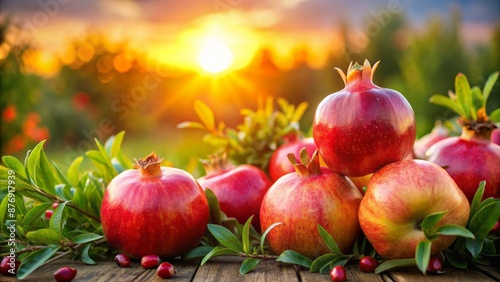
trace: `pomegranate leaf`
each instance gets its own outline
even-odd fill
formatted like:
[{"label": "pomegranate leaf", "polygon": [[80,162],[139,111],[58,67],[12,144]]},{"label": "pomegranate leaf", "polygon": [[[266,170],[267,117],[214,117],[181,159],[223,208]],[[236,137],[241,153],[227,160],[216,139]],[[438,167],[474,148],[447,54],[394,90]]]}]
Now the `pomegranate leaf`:
[{"label": "pomegranate leaf", "polygon": [[423,241],[421,241],[417,246],[415,252],[415,261],[417,266],[422,273],[425,274],[428,267],[429,262],[431,254],[431,250],[432,242],[427,240]]},{"label": "pomegranate leaf", "polygon": [[426,237],[432,236],[432,230],[437,223],[442,219],[447,212],[448,211],[441,211],[443,212],[438,212],[431,214],[427,215],[422,221],[420,227],[426,235]]},{"label": "pomegranate leaf", "polygon": [[488,201],[489,203],[485,205],[480,205],[479,209],[470,220],[468,227],[475,235],[476,239],[481,240],[485,238],[494,225],[499,219],[500,215],[500,200],[496,200],[492,201]]},{"label": "pomegranate leaf", "polygon": [[84,246],[80,257],[81,261],[85,263],[85,264],[94,265],[97,263],[89,256],[89,252],[90,248],[92,245],[92,243],[86,243]]},{"label": "pomegranate leaf", "polygon": [[329,267],[331,262],[336,258],[339,256],[332,253],[327,253],[329,254],[325,254],[315,259],[312,263],[310,268],[310,272],[314,273],[315,272],[320,272],[320,271],[324,266],[328,266]]},{"label": "pomegranate leaf", "polygon": [[292,250],[286,250],[280,254],[276,261],[285,263],[292,264],[300,265],[307,268],[310,268],[312,264],[312,261],[308,258],[304,256],[299,253]]},{"label": "pomegranate leaf", "polygon": [[212,131],[216,130],[215,126],[214,115],[213,111],[210,108],[210,107],[200,100],[196,100],[194,103],[194,108],[196,113],[208,131]]},{"label": "pomegranate leaf", "polygon": [[274,223],[267,228],[263,234],[260,240],[260,248],[261,252],[263,255],[265,254],[264,249],[265,240],[268,234],[271,230],[277,226],[283,224],[280,222],[276,222],[278,223]]},{"label": "pomegranate leaf", "polygon": [[83,158],[84,157],[80,156],[76,158],[75,158],[70,165],[67,172],[68,179],[74,188],[78,186],[79,174],[79,169],[81,164],[83,160]]},{"label": "pomegranate leaf", "polygon": [[248,273],[249,272],[259,264],[261,260],[259,259],[253,258],[251,257],[244,260],[239,270],[239,273],[243,275]]},{"label": "pomegranate leaf", "polygon": [[215,247],[209,246],[199,246],[195,248],[182,255],[182,260],[187,260],[200,259],[204,257],[211,252],[214,248]]},{"label": "pomegranate leaf", "polygon": [[[2,159],[3,162],[6,167],[12,169],[15,173],[17,178],[18,177],[22,177],[23,179],[27,179],[27,177],[24,165],[16,158],[12,156],[3,156]],[[5,179],[7,178],[2,178]]]},{"label": "pomegranate leaf", "polygon": [[20,281],[25,278],[39,267],[45,262],[53,256],[60,248],[56,246],[49,246],[49,247],[35,251],[29,254],[21,260],[21,264],[18,270],[17,277]]},{"label": "pomegranate leaf", "polygon": [[389,260],[382,263],[375,269],[375,274],[379,274],[385,271],[392,269],[406,267],[415,266],[416,262],[414,258],[409,258],[407,259],[399,259]]},{"label": "pomegranate leaf", "polygon": [[202,265],[204,265],[210,258],[223,255],[237,255],[237,252],[229,248],[226,248],[218,246],[219,247],[215,247],[202,259],[201,264]]},{"label": "pomegranate leaf", "polygon": [[219,225],[221,224],[221,214],[220,205],[215,194],[211,189],[207,188],[205,188],[205,194],[207,198],[208,201],[210,214],[209,223],[211,223]]},{"label": "pomegranate leaf", "polygon": [[467,239],[466,242],[466,249],[470,252],[473,257],[473,258],[477,258],[481,252],[483,247],[483,240],[477,239]]},{"label": "pomegranate leaf", "polygon": [[92,242],[104,238],[104,236],[102,235],[97,234],[93,233],[84,233],[77,236],[72,239],[72,242],[75,243],[79,244]]},{"label": "pomegranate leaf", "polygon": [[53,214],[50,219],[49,224],[49,229],[54,230],[57,234],[61,234],[58,236],[62,237],[62,230],[64,222],[63,219],[63,213],[67,202],[62,202],[64,203],[60,203],[58,207],[54,210]]},{"label": "pomegranate leaf", "polygon": [[51,229],[46,228],[43,228],[27,232],[26,234],[26,238],[36,244],[58,245],[60,241],[60,237],[58,233],[55,231]]},{"label": "pomegranate leaf", "polygon": [[125,133],[126,132],[122,131],[117,134],[112,136],[106,140],[106,141],[104,146],[111,159],[117,157],[120,151],[121,146],[124,136]]},{"label": "pomegranate leaf", "polygon": [[242,230],[241,240],[242,240],[243,251],[244,253],[249,254],[251,250],[250,239],[250,234],[249,236],[250,231],[250,227],[252,220],[254,216],[252,215],[246,222],[243,227]]},{"label": "pomegranate leaf", "polygon": [[499,75],[499,71],[492,73],[488,78],[483,88],[483,93],[482,93],[484,98],[482,107],[485,108],[486,106],[487,99],[488,99],[491,92]]},{"label": "pomegranate leaf", "polygon": [[226,228],[222,226],[212,224],[208,224],[208,228],[209,230],[219,243],[225,247],[234,251],[235,252],[244,252],[242,244],[238,239],[231,231]]},{"label": "pomegranate leaf", "polygon": [[322,227],[322,226],[318,224],[318,231],[323,240],[326,245],[330,250],[333,254],[338,255],[343,255],[337,244],[330,234],[329,234],[327,230]]},{"label": "pomegranate leaf", "polygon": [[489,117],[491,121],[496,123],[500,123],[500,108],[498,109],[497,109],[490,113]]},{"label": "pomegranate leaf", "polygon": [[434,233],[434,234],[441,235],[460,236],[466,238],[474,239],[474,234],[463,226],[451,224],[447,224],[447,225],[440,226]]},{"label": "pomegranate leaf", "polygon": [[457,103],[450,98],[440,94],[437,94],[430,97],[429,102],[430,102],[434,104],[443,106],[452,110],[461,116],[465,115],[462,108],[456,104]]},{"label": "pomegranate leaf", "polygon": [[51,202],[43,202],[39,205],[31,208],[25,215],[21,224],[23,226],[27,226],[36,221],[40,219],[47,209],[49,209],[52,204]]},{"label": "pomegranate leaf", "polygon": [[471,89],[467,78],[464,74],[460,73],[455,77],[455,90],[457,97],[459,107],[461,108],[463,112],[465,117],[469,120],[475,120],[471,113],[475,110],[472,107]]},{"label": "pomegranate leaf", "polygon": [[445,253],[447,260],[451,264],[455,267],[461,269],[467,269],[467,260],[458,252],[452,250],[448,248]]},{"label": "pomegranate leaf", "polygon": [[473,198],[473,200],[470,207],[470,214],[469,219],[473,219],[472,218],[475,214],[476,213],[479,206],[484,193],[486,183],[483,179],[483,181],[481,181],[477,190]]}]

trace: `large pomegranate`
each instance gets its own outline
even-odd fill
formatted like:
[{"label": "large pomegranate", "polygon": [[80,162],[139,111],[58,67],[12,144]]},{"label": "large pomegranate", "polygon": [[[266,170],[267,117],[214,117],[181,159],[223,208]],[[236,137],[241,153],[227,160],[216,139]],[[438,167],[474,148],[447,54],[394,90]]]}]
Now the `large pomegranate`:
[{"label": "large pomegranate", "polygon": [[[449,97],[438,95],[431,97],[431,102],[446,106],[455,105],[452,109],[457,111],[460,116],[458,121],[462,126],[462,134],[458,137],[450,137],[436,143],[430,147],[426,154],[428,160],[437,164],[445,169],[465,194],[471,203],[481,180],[486,180],[486,184],[483,199],[490,197],[500,198],[500,146],[491,142],[491,136],[492,132],[496,127],[487,114],[485,109],[486,99],[489,95],[489,92],[474,96],[482,98],[476,105],[482,105],[477,109],[474,102],[468,105],[462,105],[462,102],[453,95]],[[456,92],[469,97],[463,97],[472,99],[473,92],[470,87],[466,77],[462,74],[458,74],[455,83]],[[487,84],[493,85],[499,73],[496,73],[489,77]]]},{"label": "large pomegranate", "polygon": [[136,259],[152,254],[168,258],[179,256],[197,245],[205,232],[209,218],[209,208],[205,194],[194,178],[188,173],[179,169],[168,167],[160,167],[161,160],[154,153],[137,161],[139,169],[126,170],[113,179],[108,185],[105,192],[101,208],[101,219],[103,231],[110,246],[118,251]]},{"label": "large pomegranate", "polygon": [[306,149],[310,157],[317,149],[313,138],[309,137],[310,138],[298,138],[290,142],[285,143],[276,149],[276,150],[271,156],[269,163],[269,173],[271,180],[276,181],[282,176],[289,173],[295,172],[295,169],[291,162],[288,159],[287,155],[291,153],[295,155],[298,155],[302,148],[306,148]]},{"label": "large pomegranate", "polygon": [[431,132],[423,136],[415,142],[413,150],[414,157],[420,159],[425,159],[426,157],[425,153],[432,145],[440,141],[449,137],[449,130],[443,125],[441,121],[437,121],[434,127]]},{"label": "large pomegranate", "polygon": [[220,205],[220,209],[229,217],[234,217],[241,223],[245,223],[254,214],[252,224],[258,231],[260,227],[259,220],[259,215],[261,204],[265,194],[272,183],[263,170],[253,165],[244,165],[234,166],[227,162],[225,156],[212,155],[209,160],[203,163],[207,173],[205,176],[198,178],[198,182],[203,189],[210,188],[217,197]]},{"label": "large pomegranate", "polygon": [[[355,186],[344,177],[324,167],[320,167],[317,151],[313,156],[311,162],[297,163],[293,154],[289,154],[296,169],[296,173],[289,173],[278,179],[268,191],[262,203],[260,216],[262,231],[274,223],[281,222],[282,224],[275,227],[269,232],[267,239],[271,250],[277,254],[289,249],[296,251],[312,259],[329,252],[318,232],[318,224],[324,227],[337,243],[341,251],[346,252],[352,247],[360,228],[358,221],[358,209],[362,196]],[[307,153],[304,149],[301,153],[301,160],[308,160]]]},{"label": "large pomegranate", "polygon": [[345,88],[324,98],[317,107],[313,123],[313,137],[323,160],[334,172],[349,176],[362,176],[373,173],[385,165],[403,159],[412,152],[413,145],[415,141],[416,131],[415,115],[410,105],[403,95],[394,90],[376,86],[372,81],[372,77],[378,62],[372,68],[366,59],[364,65],[350,64],[347,75],[337,68],[345,83]]}]

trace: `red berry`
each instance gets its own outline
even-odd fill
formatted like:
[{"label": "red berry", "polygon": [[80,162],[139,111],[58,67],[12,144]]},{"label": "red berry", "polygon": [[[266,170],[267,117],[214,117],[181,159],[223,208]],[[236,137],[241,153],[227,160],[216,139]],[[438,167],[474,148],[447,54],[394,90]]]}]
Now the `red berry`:
[{"label": "red berry", "polygon": [[345,267],[338,265],[331,270],[330,275],[332,281],[345,281],[347,278]]},{"label": "red berry", "polygon": [[46,220],[50,220],[50,219],[53,214],[53,210],[46,210],[45,213]]},{"label": "red berry", "polygon": [[52,204],[52,207],[54,210],[58,207],[59,203],[55,202]]},{"label": "red berry", "polygon": [[54,277],[56,281],[61,282],[67,282],[71,281],[76,277],[77,271],[75,268],[65,266],[58,269],[58,270],[54,272]]},{"label": "red berry", "polygon": [[359,267],[362,272],[374,272],[376,268],[377,268],[379,264],[378,261],[374,258],[370,256],[364,256],[359,262]]},{"label": "red berry", "polygon": [[426,272],[429,273],[436,273],[442,269],[443,263],[441,257],[437,256],[431,256],[428,267]]},{"label": "red berry", "polygon": [[17,269],[18,269],[20,265],[20,261],[18,260],[14,257],[5,256],[2,260],[0,264],[0,272],[4,275],[9,276],[13,276],[17,273]]},{"label": "red berry", "polygon": [[157,276],[161,277],[162,279],[169,278],[173,277],[175,275],[176,271],[173,265],[167,262],[162,262],[164,263],[161,263],[156,272]]},{"label": "red berry", "polygon": [[123,267],[129,267],[131,264],[130,258],[127,256],[123,254],[117,254],[115,257],[115,261],[118,266]]},{"label": "red berry", "polygon": [[161,262],[161,259],[156,255],[145,255],[147,256],[143,256],[141,260],[141,265],[144,269],[148,269],[155,268],[159,266]]}]

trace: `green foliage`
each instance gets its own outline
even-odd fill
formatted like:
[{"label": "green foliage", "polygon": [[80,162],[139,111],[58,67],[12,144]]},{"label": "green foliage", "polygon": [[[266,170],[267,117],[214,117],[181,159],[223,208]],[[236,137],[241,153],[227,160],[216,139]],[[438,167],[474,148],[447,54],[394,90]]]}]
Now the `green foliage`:
[{"label": "green foliage", "polygon": [[[121,132],[111,138],[103,145],[96,140],[98,150],[86,152],[96,166],[96,170],[80,172],[79,168],[83,157],[76,158],[64,174],[57,165],[49,162],[43,149],[44,141],[35,146],[33,150],[29,151],[23,163],[12,156],[4,156],[2,159],[5,166],[0,166],[0,178],[2,193],[0,208],[1,238],[6,241],[11,235],[11,231],[8,226],[15,225],[15,244],[7,244],[0,247],[1,255],[6,255],[12,252],[12,247],[22,263],[17,274],[19,280],[26,277],[49,260],[70,255],[88,264],[96,264],[92,257],[104,256],[107,250],[99,218],[102,199],[106,185],[118,172],[113,163],[119,164],[122,169],[130,168],[130,162],[126,162],[120,147],[125,132]],[[44,215],[45,211],[51,209],[54,203],[58,204],[49,220]]]},{"label": "green foliage", "polygon": [[266,170],[270,158],[272,154],[277,147],[284,143],[284,137],[290,134],[300,134],[299,123],[308,105],[305,101],[296,106],[292,105],[285,98],[278,98],[277,103],[280,109],[275,109],[274,104],[274,98],[268,97],[264,103],[261,98],[258,101],[258,106],[257,110],[243,109],[240,112],[244,119],[243,123],[236,126],[236,128],[227,128],[224,122],[215,123],[215,119],[213,110],[200,100],[196,100],[194,104],[194,109],[201,122],[191,121],[182,122],[176,126],[179,128],[185,128],[200,129],[208,132],[204,135],[203,140],[214,147],[219,152],[226,152],[229,158],[237,164],[252,164]]}]

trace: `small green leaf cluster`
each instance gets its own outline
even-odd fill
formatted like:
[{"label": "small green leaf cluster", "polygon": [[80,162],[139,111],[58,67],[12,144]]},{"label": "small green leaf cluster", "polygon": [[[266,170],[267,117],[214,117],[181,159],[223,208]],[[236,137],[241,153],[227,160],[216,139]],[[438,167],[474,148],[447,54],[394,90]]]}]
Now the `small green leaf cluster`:
[{"label": "small green leaf cluster", "polygon": [[486,104],[492,90],[499,75],[499,72],[495,72],[489,76],[482,91],[478,86],[471,87],[466,76],[460,72],[455,79],[455,94],[450,90],[447,96],[440,94],[433,95],[430,99],[430,102],[439,105],[449,108],[459,115],[465,123],[478,122],[482,123],[490,121],[495,122],[500,122],[500,109],[497,109],[490,113],[489,118],[486,112]]},{"label": "small green leaf cluster", "polygon": [[[23,163],[15,157],[9,156],[1,157],[5,166],[0,166],[0,241],[5,242],[0,248],[1,255],[8,255],[14,248],[17,258],[22,262],[17,274],[18,279],[23,279],[39,267],[51,260],[70,255],[88,264],[96,264],[92,257],[104,256],[108,249],[105,242],[99,218],[101,205],[105,187],[112,178],[125,169],[131,167],[131,163],[125,158],[120,148],[124,131],[107,140],[104,145],[96,140],[98,150],[87,151],[87,155],[93,163],[97,169],[80,173],[80,166],[83,160],[82,156],[76,158],[70,165],[65,174],[55,162],[49,162],[43,149],[44,141],[40,142],[33,150],[29,151]],[[54,203],[58,204],[49,220],[44,215],[47,210],[51,209]],[[15,241],[8,241],[12,236],[8,226],[15,226]]]},{"label": "small green leaf cluster", "polygon": [[178,124],[177,128],[185,128],[200,129],[208,132],[203,136],[203,141],[213,146],[218,152],[222,151],[226,152],[229,158],[237,164],[251,164],[259,167],[264,170],[266,169],[270,158],[273,152],[284,142],[283,138],[289,134],[296,134],[300,132],[299,123],[308,105],[305,101],[296,106],[292,105],[285,98],[277,98],[277,103],[280,109],[275,109],[273,97],[268,97],[265,102],[259,99],[257,110],[243,109],[240,112],[243,117],[243,122],[234,128],[227,127],[222,121],[216,124],[214,112],[206,104],[199,100],[195,101],[194,106],[195,111],[201,121],[188,121]]}]

